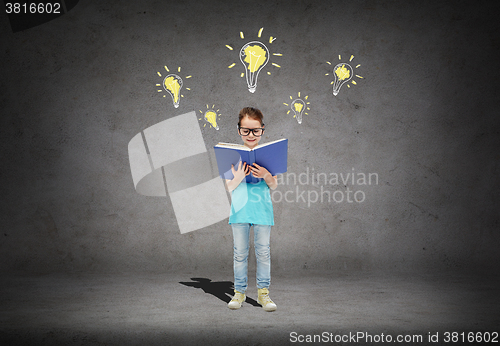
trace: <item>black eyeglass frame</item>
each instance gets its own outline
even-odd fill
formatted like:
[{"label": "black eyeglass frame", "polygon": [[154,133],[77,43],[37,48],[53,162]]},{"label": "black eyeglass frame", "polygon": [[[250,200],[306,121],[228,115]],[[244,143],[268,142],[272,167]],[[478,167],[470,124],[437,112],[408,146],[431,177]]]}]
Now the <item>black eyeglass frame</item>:
[{"label": "black eyeglass frame", "polygon": [[[251,131],[254,136],[258,137],[262,136],[265,130],[265,128],[264,127],[252,129],[242,127],[238,126],[238,133],[242,136],[249,136]],[[249,130],[249,133],[245,135],[241,133],[241,129]],[[262,130],[262,133],[259,135],[257,135],[254,131],[256,130]],[[261,125],[264,126],[264,124]]]}]

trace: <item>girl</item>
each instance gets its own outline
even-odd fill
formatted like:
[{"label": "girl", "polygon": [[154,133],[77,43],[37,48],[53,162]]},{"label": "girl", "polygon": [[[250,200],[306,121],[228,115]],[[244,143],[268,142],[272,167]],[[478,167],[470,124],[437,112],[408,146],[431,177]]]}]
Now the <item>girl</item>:
[{"label": "girl", "polygon": [[[271,227],[274,223],[273,208],[269,189],[275,189],[277,185],[277,177],[272,175],[266,168],[257,164],[249,165],[240,161],[237,170],[232,165],[233,180],[226,180],[227,190],[231,192],[232,197],[231,210],[229,221],[233,230],[234,252],[233,260],[234,274],[234,296],[227,306],[231,309],[239,309],[246,298],[249,245],[250,226],[253,226],[254,234],[254,244],[257,263],[256,277],[258,292],[258,301],[265,311],[275,311],[278,306],[269,298],[270,272],[270,235]],[[238,132],[242,139],[245,146],[252,149],[258,145],[264,131],[263,116],[260,110],[250,107],[246,107],[239,112]],[[260,178],[257,183],[245,183],[245,177],[251,173],[256,178]]]}]

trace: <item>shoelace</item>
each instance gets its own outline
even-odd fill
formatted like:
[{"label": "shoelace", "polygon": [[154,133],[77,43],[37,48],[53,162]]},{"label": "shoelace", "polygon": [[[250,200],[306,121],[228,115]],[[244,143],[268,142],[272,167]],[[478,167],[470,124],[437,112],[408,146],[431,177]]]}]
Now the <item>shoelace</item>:
[{"label": "shoelace", "polygon": [[274,304],[272,300],[270,298],[268,294],[266,294],[261,296],[261,300],[264,304],[262,305],[267,305],[268,303],[272,303]]},{"label": "shoelace", "polygon": [[237,300],[238,302],[242,302],[243,300],[243,294],[242,294],[239,293],[235,294],[232,300]]}]

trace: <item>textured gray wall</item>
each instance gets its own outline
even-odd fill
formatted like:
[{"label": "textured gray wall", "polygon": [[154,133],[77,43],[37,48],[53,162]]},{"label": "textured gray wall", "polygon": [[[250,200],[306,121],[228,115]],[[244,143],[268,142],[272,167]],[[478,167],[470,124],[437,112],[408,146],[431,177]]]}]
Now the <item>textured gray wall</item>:
[{"label": "textured gray wall", "polygon": [[[0,14],[1,70],[1,209],[0,264],[2,271],[125,270],[232,270],[232,238],[227,219],[201,230],[180,234],[169,198],[145,197],[134,191],[126,146],[133,136],[146,128],[171,117],[215,105],[221,115],[219,131],[200,125],[208,149],[219,141],[240,142],[235,129],[237,111],[248,104],[264,111],[267,130],[264,141],[289,138],[289,173],[295,173],[378,173],[378,184],[283,184],[276,190],[291,197],[304,191],[306,201],[275,202],[275,226],[272,231],[273,271],[287,272],[308,269],[367,270],[371,269],[428,270],[492,268],[499,264],[499,202],[498,33],[495,2],[463,2],[431,1],[409,4],[391,1],[268,1],[256,6],[244,1],[201,2],[197,1],[81,1],[71,12],[45,24],[13,34],[6,16]],[[284,56],[270,58],[282,68],[267,66],[272,75],[261,74],[255,95],[247,91],[236,51],[246,42],[255,39],[263,26],[263,39],[277,38],[269,47]],[[175,70],[180,65],[186,88],[178,109],[156,91],[164,64]],[[359,63],[357,85],[344,86],[336,97],[332,95],[330,62],[337,63],[339,54],[344,60],[354,54],[353,67]],[[306,202],[322,189],[332,191],[364,191],[363,203]],[[309,96],[310,110],[301,125],[287,113],[286,102],[299,93]]]}]

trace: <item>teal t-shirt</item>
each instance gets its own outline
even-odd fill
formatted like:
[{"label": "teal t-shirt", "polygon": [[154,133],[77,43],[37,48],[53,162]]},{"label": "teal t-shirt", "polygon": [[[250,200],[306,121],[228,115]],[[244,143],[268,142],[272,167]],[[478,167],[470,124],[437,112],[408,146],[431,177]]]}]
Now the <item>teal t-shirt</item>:
[{"label": "teal t-shirt", "polygon": [[274,218],[272,202],[269,188],[266,182],[263,179],[256,183],[249,183],[241,182],[231,193],[231,208],[229,220],[229,224],[236,223],[246,223],[266,225],[274,225]]}]

